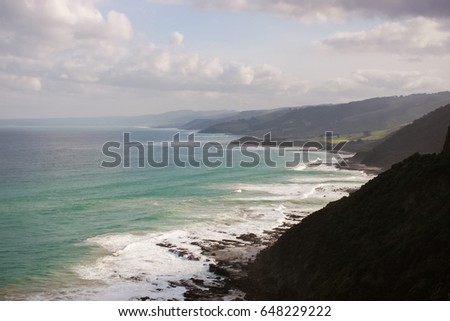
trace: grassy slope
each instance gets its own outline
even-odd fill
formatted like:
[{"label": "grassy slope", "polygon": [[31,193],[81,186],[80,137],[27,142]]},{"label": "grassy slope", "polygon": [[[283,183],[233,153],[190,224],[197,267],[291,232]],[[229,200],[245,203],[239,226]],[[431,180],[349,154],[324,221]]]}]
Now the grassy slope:
[{"label": "grassy slope", "polygon": [[[334,143],[344,142],[369,141],[378,141],[383,140],[404,126],[396,126],[396,127],[384,129],[362,132],[339,135],[339,137],[334,137],[333,140]],[[315,137],[310,140],[324,142],[325,140],[322,134],[322,137]]]},{"label": "grassy slope", "polygon": [[356,155],[355,159],[369,166],[374,166],[387,169],[393,164],[398,162],[407,157],[415,153],[427,154],[428,153],[435,153],[440,151],[445,140],[445,136],[450,120],[450,104],[436,110],[415,121],[411,124],[404,127],[389,137],[369,152],[363,152]]}]

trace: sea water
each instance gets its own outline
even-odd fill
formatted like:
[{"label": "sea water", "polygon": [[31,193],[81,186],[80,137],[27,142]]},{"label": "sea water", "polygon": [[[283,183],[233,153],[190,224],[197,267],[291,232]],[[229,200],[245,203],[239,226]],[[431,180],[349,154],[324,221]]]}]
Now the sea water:
[{"label": "sea water", "polygon": [[[288,214],[293,211],[310,213],[321,208],[331,201],[346,196],[348,188],[357,188],[370,179],[366,174],[356,171],[338,170],[330,166],[307,167],[301,164],[292,168],[284,167],[284,160],[292,156],[293,150],[280,157],[278,149],[270,151],[278,162],[276,167],[268,167],[261,161],[257,166],[247,167],[238,166],[241,161],[249,158],[233,149],[233,166],[177,168],[172,162],[165,168],[139,167],[135,150],[129,167],[104,168],[100,164],[111,159],[102,154],[102,145],[109,141],[123,142],[123,132],[131,133],[132,141],[155,142],[154,146],[162,146],[161,142],[170,142],[178,132],[184,141],[191,132],[171,129],[133,128],[112,128],[0,127],[0,300],[132,300],[144,296],[153,299],[183,299],[184,287],[173,285],[176,280],[208,277],[208,266],[215,259],[206,257],[196,243],[202,240],[232,239],[244,233],[261,234],[282,224]],[[213,141],[225,145],[237,137],[218,134],[197,134],[195,138],[203,143]],[[172,252],[160,243],[168,243],[184,249],[196,257],[195,261]],[[255,152],[263,159],[264,151],[256,148]],[[317,152],[311,159],[324,157],[323,153]],[[182,148],[180,154],[187,154],[189,150]]]}]

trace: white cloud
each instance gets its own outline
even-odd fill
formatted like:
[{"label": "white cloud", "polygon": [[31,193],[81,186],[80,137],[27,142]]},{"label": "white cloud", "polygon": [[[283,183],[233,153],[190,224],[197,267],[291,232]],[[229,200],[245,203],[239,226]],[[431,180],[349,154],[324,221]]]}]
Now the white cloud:
[{"label": "white cloud", "polygon": [[126,15],[110,10],[105,17],[96,7],[98,0],[7,0],[2,0],[0,4],[0,19],[2,20],[0,36],[0,52],[21,56],[44,58],[49,54],[58,51],[76,48],[81,45],[103,42],[111,43],[130,40],[132,36],[132,26]]},{"label": "white cloud", "polygon": [[11,74],[7,75],[2,74],[0,77],[0,84],[5,87],[15,91],[33,92],[37,92],[41,91],[42,85],[40,79],[35,77],[21,76]]},{"label": "white cloud", "polygon": [[394,71],[369,69],[367,70],[358,70],[353,74],[353,78],[359,83],[379,88],[396,88],[400,90],[417,90],[422,89],[422,90],[430,88],[430,86],[434,87],[442,81],[436,77],[430,76],[418,71]]},{"label": "white cloud", "polygon": [[392,53],[402,55],[437,55],[448,54],[450,51],[450,30],[444,29],[441,23],[434,19],[428,19],[421,17],[417,17],[401,22],[386,22],[370,30],[357,32],[339,32],[321,41],[320,44],[330,48],[341,50],[347,52],[373,52]]},{"label": "white cloud", "polygon": [[[172,64],[171,63],[172,58],[170,54],[171,53],[164,51],[166,52],[162,52],[155,57],[154,60],[154,67],[159,71],[165,73],[169,72],[171,69]],[[142,68],[141,71],[143,70]]]},{"label": "white cloud", "polygon": [[172,35],[172,43],[179,46],[183,45],[184,37],[184,35],[182,33],[178,32],[173,32]]},{"label": "white cloud", "polygon": [[202,68],[200,68],[202,74],[211,79],[212,78],[216,78],[224,73],[224,68],[222,64],[218,58],[216,58],[210,61],[206,61],[202,62]]},{"label": "white cloud", "polygon": [[126,15],[113,11],[109,11],[107,15],[107,19],[108,33],[114,37],[125,40],[130,40],[133,36],[133,29],[131,24]]},{"label": "white cloud", "polygon": [[[110,10],[105,16],[96,8],[99,0],[5,0],[0,5],[0,14],[6,21],[0,25],[0,69],[12,83],[18,84],[15,88],[27,86],[35,91],[46,90],[78,91],[82,83],[84,91],[91,87],[92,92],[99,92],[95,86],[111,86],[111,91],[119,87],[171,92],[195,91],[205,93],[243,91],[254,92],[272,90],[276,92],[290,90],[296,87],[274,67],[223,62],[218,58],[202,58],[198,54],[187,52],[184,48],[184,35],[178,31],[171,33],[172,40],[169,46],[151,43],[144,38],[133,38],[133,27],[125,14]],[[45,82],[52,83],[52,86],[45,86]]]},{"label": "white cloud", "polygon": [[408,93],[434,91],[443,90],[450,85],[448,81],[439,77],[427,73],[416,71],[391,70],[371,69],[360,69],[355,71],[349,77],[340,77],[332,79],[326,82],[325,86],[320,88],[321,91],[325,91],[341,93],[356,92],[364,92],[371,91],[375,93],[377,92]]},{"label": "white cloud", "polygon": [[202,58],[197,54],[193,54],[170,47],[165,48],[156,46],[151,50],[140,49],[133,52],[133,60],[126,58],[106,71],[99,74],[101,83],[122,87],[143,88],[150,90],[172,92],[182,92],[189,91],[210,94],[215,92],[224,93],[262,93],[271,92],[276,93],[292,91],[299,91],[298,82],[286,76],[278,69],[270,65],[252,65],[223,62],[217,58]]}]

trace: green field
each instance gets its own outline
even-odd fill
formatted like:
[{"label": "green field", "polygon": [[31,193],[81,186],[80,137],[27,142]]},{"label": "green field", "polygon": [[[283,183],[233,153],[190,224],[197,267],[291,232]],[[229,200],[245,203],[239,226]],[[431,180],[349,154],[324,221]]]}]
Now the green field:
[{"label": "green field", "polygon": [[[404,125],[398,126],[386,129],[371,131],[362,132],[346,134],[342,134],[337,137],[333,137],[333,142],[337,143],[341,142],[360,141],[374,141],[383,139],[403,127]],[[317,137],[312,139],[323,143],[325,141],[325,137]]]}]

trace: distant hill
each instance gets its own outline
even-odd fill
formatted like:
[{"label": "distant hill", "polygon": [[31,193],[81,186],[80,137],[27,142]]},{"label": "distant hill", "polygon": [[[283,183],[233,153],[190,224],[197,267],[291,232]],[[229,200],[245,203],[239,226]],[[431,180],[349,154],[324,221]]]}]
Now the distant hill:
[{"label": "distant hill", "polygon": [[202,130],[211,126],[227,121],[231,121],[259,116],[261,116],[268,111],[262,110],[250,110],[248,111],[236,112],[231,114],[225,115],[219,116],[221,115],[211,115],[211,118],[207,118],[195,119],[183,124],[179,128],[191,130]]},{"label": "distant hill", "polygon": [[249,270],[247,292],[250,299],[263,300],[449,300],[450,290],[450,141],[446,151],[438,155],[414,155],[383,173],[349,196],[329,204],[323,209],[310,215],[297,225],[290,229],[271,247],[261,252]]},{"label": "distant hill", "polygon": [[261,136],[270,131],[274,137],[297,138],[308,138],[317,137],[327,131],[332,131],[342,134],[346,134],[392,128],[408,123],[439,107],[450,103],[450,91],[433,94],[417,94],[406,96],[400,96],[377,98],[343,104],[314,106],[299,108],[287,108],[269,111],[262,115],[251,117],[230,120],[215,124],[203,130],[204,133],[229,133],[239,135]]},{"label": "distant hill", "polygon": [[42,119],[0,119],[0,126],[137,126],[160,127],[169,127],[180,128],[186,123],[199,118],[207,118],[214,119],[218,118],[223,119],[237,114],[238,112],[230,110],[204,111],[182,110],[174,111],[157,114],[142,115],[136,116],[84,118],[64,118]]},{"label": "distant hill", "polygon": [[360,152],[353,159],[366,165],[385,169],[389,168],[392,164],[396,163],[415,153],[425,154],[432,153],[437,153],[441,150],[445,140],[448,126],[450,123],[450,104],[434,111],[413,122],[413,123],[404,127],[392,135],[368,152]]}]

